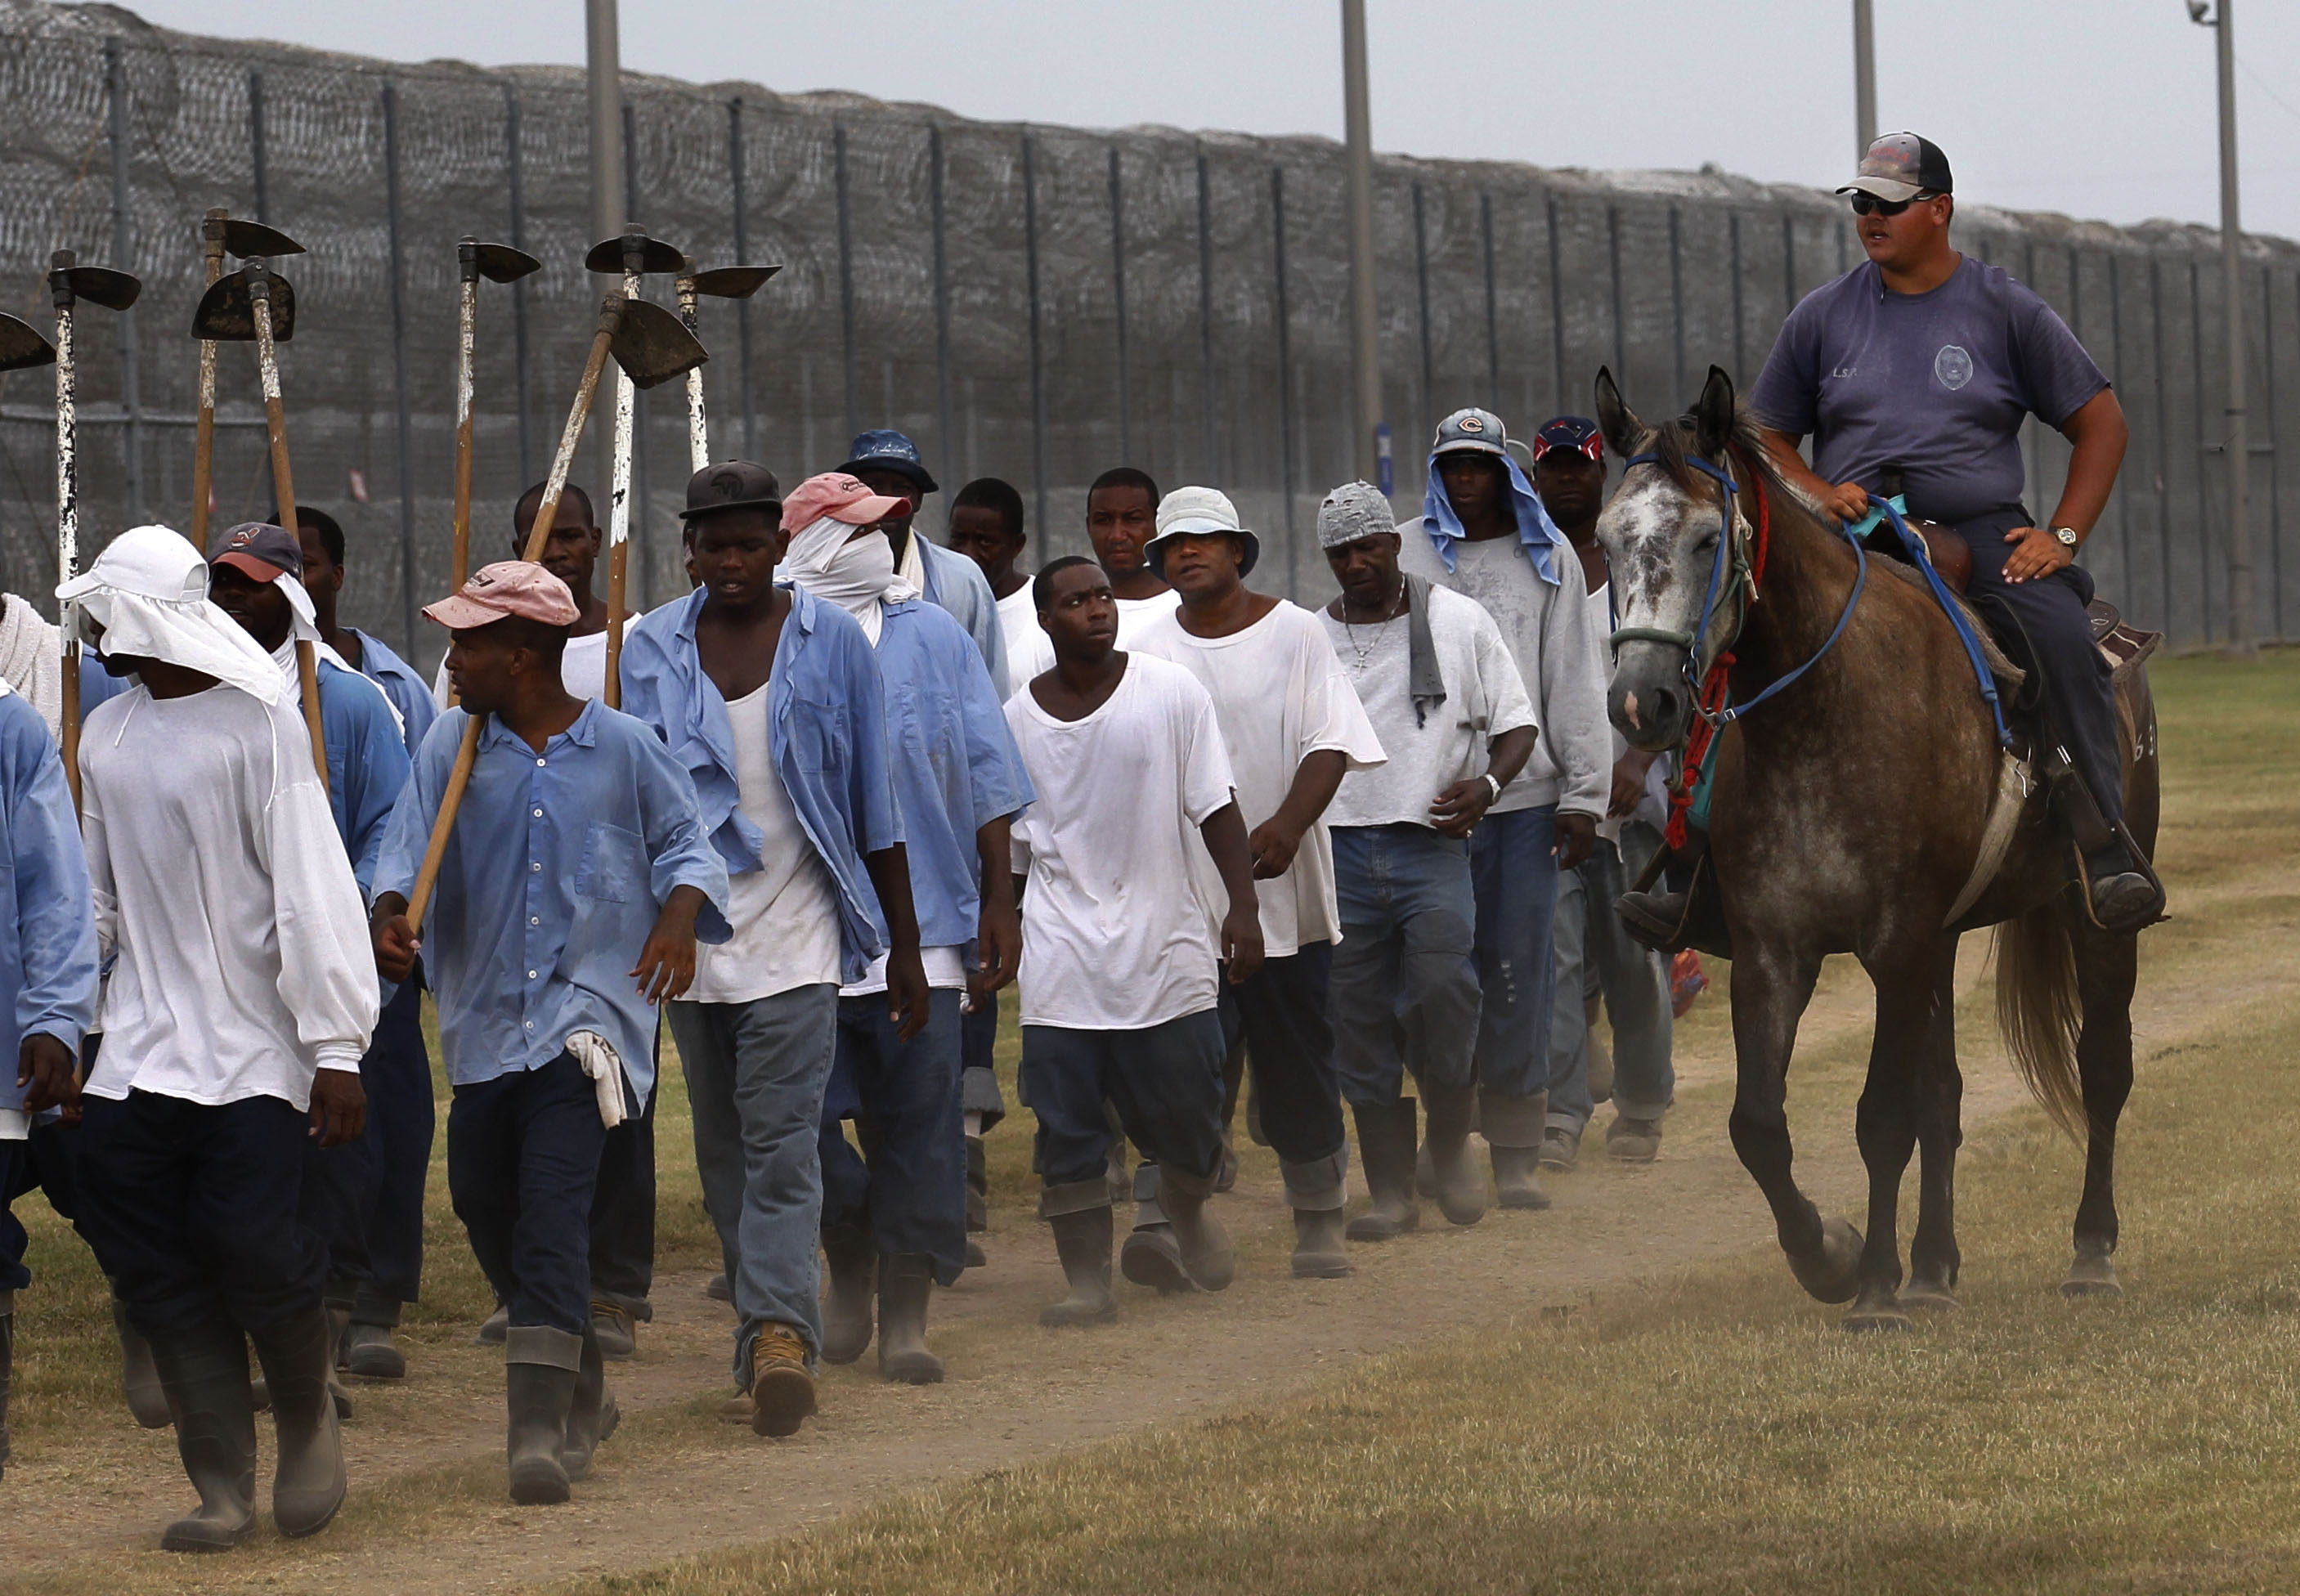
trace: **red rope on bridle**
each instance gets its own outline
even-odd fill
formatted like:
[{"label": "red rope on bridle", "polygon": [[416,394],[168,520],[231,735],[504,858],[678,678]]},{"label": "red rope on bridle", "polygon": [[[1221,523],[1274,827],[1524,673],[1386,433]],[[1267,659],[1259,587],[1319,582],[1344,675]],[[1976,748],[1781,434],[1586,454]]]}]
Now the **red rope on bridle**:
[{"label": "red rope on bridle", "polygon": [[[1729,695],[1729,675],[1736,657],[1729,649],[1720,655],[1704,678],[1699,708],[1690,726],[1679,770],[1670,785],[1671,796],[1664,840],[1671,850],[1682,850],[1687,844],[1688,817],[1701,770],[1721,723],[1718,719]],[[1735,445],[1727,453],[1754,502],[1754,541],[1749,565],[1748,603],[1757,603],[1766,566],[1770,528],[1770,505],[1762,478],[1744,451]],[[1730,496],[1721,495],[1729,519],[1733,511]],[[1725,535],[1732,536],[1729,523]]]}]

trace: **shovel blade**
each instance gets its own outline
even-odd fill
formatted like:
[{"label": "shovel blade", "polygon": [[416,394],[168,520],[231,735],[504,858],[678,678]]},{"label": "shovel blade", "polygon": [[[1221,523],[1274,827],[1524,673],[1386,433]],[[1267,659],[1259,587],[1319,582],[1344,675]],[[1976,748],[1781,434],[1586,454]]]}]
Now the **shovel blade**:
[{"label": "shovel blade", "polygon": [[477,270],[488,280],[499,284],[506,284],[540,270],[541,262],[535,257],[510,245],[494,243],[480,243],[476,247]]},{"label": "shovel blade", "polygon": [[54,350],[46,338],[24,320],[11,315],[0,314],[0,372],[53,364],[55,359]]},{"label": "shovel blade", "polygon": [[62,273],[75,299],[87,301],[117,312],[125,311],[135,303],[140,293],[140,280],[128,273],[106,268],[88,266],[65,269]]},{"label": "shovel blade", "polygon": [[[246,270],[224,275],[204,293],[195,313],[192,332],[196,338],[221,342],[254,341],[256,334]],[[293,337],[296,306],[291,283],[275,272],[270,274],[272,334],[275,343],[284,343]]]},{"label": "shovel blade", "polygon": [[704,347],[671,312],[646,301],[633,301],[626,303],[610,348],[613,358],[637,388],[646,389],[679,376],[708,359]]},{"label": "shovel blade", "polygon": [[[686,257],[677,247],[641,234],[632,238],[641,254],[640,271],[649,274],[675,274],[683,269]],[[626,236],[620,235],[596,245],[587,254],[584,266],[590,271],[620,275],[625,269],[624,247]]]},{"label": "shovel blade", "polygon": [[304,253],[304,246],[288,236],[262,223],[249,220],[229,219],[223,223],[224,247],[235,258],[271,257]]},{"label": "shovel blade", "polygon": [[759,266],[736,266],[715,269],[696,274],[693,279],[696,291],[702,295],[730,299],[747,299],[782,269],[779,264]]}]

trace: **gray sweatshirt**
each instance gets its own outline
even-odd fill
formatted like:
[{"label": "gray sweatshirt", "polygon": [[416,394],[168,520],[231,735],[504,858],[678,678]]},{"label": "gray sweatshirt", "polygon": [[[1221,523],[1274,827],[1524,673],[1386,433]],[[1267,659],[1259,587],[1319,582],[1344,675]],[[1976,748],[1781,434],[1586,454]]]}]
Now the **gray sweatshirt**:
[{"label": "gray sweatshirt", "polygon": [[1517,662],[1542,730],[1525,769],[1491,808],[1496,813],[1549,805],[1603,819],[1610,802],[1612,737],[1604,704],[1608,684],[1599,663],[1608,653],[1596,632],[1580,562],[1567,550],[1554,561],[1563,581],[1554,586],[1539,577],[1517,537],[1454,542],[1455,569],[1449,571],[1418,514],[1400,522],[1400,569],[1476,600],[1495,618]]}]

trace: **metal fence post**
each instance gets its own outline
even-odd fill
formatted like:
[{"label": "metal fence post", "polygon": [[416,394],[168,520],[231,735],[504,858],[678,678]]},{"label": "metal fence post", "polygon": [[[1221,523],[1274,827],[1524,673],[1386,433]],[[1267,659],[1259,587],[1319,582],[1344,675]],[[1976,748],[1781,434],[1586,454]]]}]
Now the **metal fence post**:
[{"label": "metal fence post", "polygon": [[1271,168],[1276,311],[1280,404],[1283,517],[1287,533],[1287,566],[1289,599],[1297,592],[1298,555],[1295,533],[1295,490],[1296,466],[1286,245],[1285,196],[1282,168]]},{"label": "metal fence post", "polygon": [[[2109,285],[2112,355],[2111,364],[2115,387],[2121,392],[2125,390],[2125,374],[2122,369],[2122,353],[2120,254],[2112,249],[2107,254]],[[2131,495],[2120,482],[2114,493],[2119,512],[2120,578],[2129,595],[2137,591],[2131,559]]]},{"label": "metal fence post", "polygon": [[1502,403],[1498,336],[1497,287],[1491,194],[1481,190],[1479,199],[1489,383],[1488,407],[1498,413]]},{"label": "metal fence post", "polygon": [[252,68],[248,74],[248,91],[254,212],[257,221],[268,221],[268,176],[266,112],[263,74],[261,68]]},{"label": "metal fence post", "polygon": [[1687,381],[1687,337],[1681,251],[1681,221],[1679,209],[1673,204],[1669,210],[1669,255],[1673,319],[1673,368],[1676,402],[1689,397]]},{"label": "metal fence post", "polygon": [[1553,344],[1553,390],[1549,410],[1555,414],[1566,410],[1564,325],[1562,278],[1562,256],[1557,202],[1554,191],[1545,194]]},{"label": "metal fence post", "polygon": [[387,81],[382,89],[386,173],[389,294],[392,320],[400,511],[404,644],[408,659],[415,658],[417,626],[415,572],[415,528],[412,462],[412,414],[406,362],[406,319],[402,279],[401,230],[402,212],[396,86]]},{"label": "metal fence post", "polygon": [[1619,208],[1610,204],[1607,209],[1607,224],[1613,363],[1617,381],[1626,387],[1630,383],[1627,363],[1626,325],[1621,255]]},{"label": "metal fence post", "polygon": [[929,126],[929,186],[932,239],[933,287],[936,320],[937,387],[941,451],[946,469],[959,459],[958,442],[954,434],[953,369],[950,300],[947,267],[946,213],[945,150],[940,125]]},{"label": "metal fence post", "polygon": [[1421,395],[1420,420],[1426,427],[1435,415],[1434,372],[1431,334],[1429,259],[1426,233],[1424,186],[1417,180],[1412,187],[1419,319]]},{"label": "metal fence post", "polygon": [[1784,265],[1785,316],[1795,310],[1798,299],[1796,264],[1796,245],[1793,212],[1784,209],[1782,216]]},{"label": "metal fence post", "polygon": [[1046,440],[1047,414],[1042,341],[1040,283],[1034,141],[1026,129],[1021,140],[1024,203],[1030,385],[1032,412],[1032,451],[1035,508],[1038,523],[1043,530],[1047,525]]},{"label": "metal fence post", "polygon": [[2280,545],[2280,501],[2273,345],[2274,328],[2272,279],[2269,266],[2262,264],[2260,273],[2262,307],[2261,338],[2264,394],[2264,444],[2251,446],[2256,452],[2264,449],[2269,458],[2269,558],[2271,589],[2271,637],[2280,640],[2283,636]]},{"label": "metal fence post", "polygon": [[1729,214],[1729,220],[1733,336],[1734,374],[1736,384],[1745,388],[1753,383],[1747,373],[1748,363],[1746,345],[1746,307],[1741,214],[1737,211]]},{"label": "metal fence post", "polygon": [[844,378],[846,430],[850,438],[859,432],[859,381],[855,340],[847,137],[843,123],[833,123],[835,193],[842,334],[842,370]]},{"label": "metal fence post", "polygon": [[[747,264],[746,183],[742,97],[738,96],[729,101],[732,244],[737,265]],[[750,300],[746,296],[737,301],[738,345],[738,387],[746,459],[757,460],[758,449],[754,382]]]},{"label": "metal fence post", "polygon": [[[112,263],[115,270],[132,270],[134,264],[128,197],[129,125],[123,41],[114,37],[104,43],[108,122],[112,171]],[[122,486],[130,524],[143,524],[146,518],[143,489],[143,451],[139,359],[136,314],[131,307],[118,315],[123,409],[126,415]]]},{"label": "metal fence post", "polygon": [[1130,438],[1130,399],[1125,267],[1125,239],[1122,179],[1120,150],[1114,141],[1109,151],[1109,182],[1112,225],[1117,413],[1120,458],[1123,461],[1132,460]]},{"label": "metal fence post", "polygon": [[1213,257],[1211,227],[1210,171],[1202,145],[1196,154],[1199,259],[1200,320],[1202,369],[1202,398],[1205,481],[1221,479],[1217,444],[1217,394],[1213,336]]},{"label": "metal fence post", "polygon": [[2163,329],[2161,256],[2152,248],[2149,258],[2151,321],[2155,399],[2157,530],[2161,615],[2165,632],[2171,633],[2171,539],[2169,511],[2169,425],[2166,403],[2166,372]]},{"label": "metal fence post", "polygon": [[[523,277],[512,283],[516,395],[518,403],[520,478],[522,486],[534,480],[533,461],[531,375],[529,368],[527,285]],[[516,83],[506,81],[504,87],[511,242],[515,248],[524,249],[523,166],[521,107]]]},{"label": "metal fence post", "polygon": [[2212,638],[2211,607],[2211,538],[2207,530],[2212,526],[2209,474],[2204,460],[2210,448],[2205,426],[2204,375],[2202,331],[2201,275],[2193,255],[2188,262],[2192,370],[2195,380],[2192,412],[2196,426],[2196,467],[2198,520],[2196,540],[2199,561],[2202,641],[2209,642]]}]

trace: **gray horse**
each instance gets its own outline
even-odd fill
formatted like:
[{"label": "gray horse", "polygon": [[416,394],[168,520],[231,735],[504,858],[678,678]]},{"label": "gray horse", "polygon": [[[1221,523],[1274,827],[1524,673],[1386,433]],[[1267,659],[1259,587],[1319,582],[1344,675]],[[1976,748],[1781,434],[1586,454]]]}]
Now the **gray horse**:
[{"label": "gray horse", "polygon": [[[1834,522],[1776,474],[1725,373],[1713,367],[1692,415],[1655,427],[1639,420],[1601,371],[1596,405],[1607,442],[1632,464],[1599,523],[1621,629],[1609,704],[1613,724],[1641,750],[1681,745],[1697,707],[1689,686],[1728,653],[1732,702],[1745,706],[1803,665],[1806,670],[1721,734],[1694,944],[1729,958],[1738,1082],[1729,1129],[1735,1149],[1767,1198],[1792,1272],[1817,1300],[1851,1303],[1849,1329],[1905,1328],[1908,1308],[1956,1306],[1953,1183],[1962,1088],[1954,1038],[1954,966],[1962,932],[1998,926],[1997,1019],[2012,1056],[2044,1107],[2088,1149],[2067,1293],[2115,1294],[2112,1164],[2116,1126],[2133,1079],[2129,1013],[2138,940],[2095,927],[2071,887],[2071,844],[2049,815],[2046,792],[2003,749],[1958,636],[1912,568],[1871,555],[1863,582],[1854,548]],[[1796,1185],[1784,1098],[1794,1038],[1825,955],[1855,954],[1876,988],[1876,1029],[1855,1133],[1870,1180],[1868,1234],[1821,1213]],[[2119,671],[2126,815],[2140,847],[2153,852],[2158,810],[2155,724],[2144,669]],[[1921,1201],[1904,1289],[1897,1236],[1897,1193],[1912,1153],[1919,1154]],[[1707,466],[1728,474],[1739,491],[1729,498]]]}]

